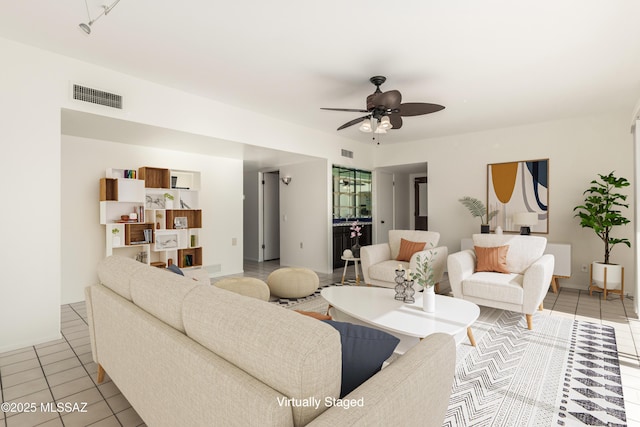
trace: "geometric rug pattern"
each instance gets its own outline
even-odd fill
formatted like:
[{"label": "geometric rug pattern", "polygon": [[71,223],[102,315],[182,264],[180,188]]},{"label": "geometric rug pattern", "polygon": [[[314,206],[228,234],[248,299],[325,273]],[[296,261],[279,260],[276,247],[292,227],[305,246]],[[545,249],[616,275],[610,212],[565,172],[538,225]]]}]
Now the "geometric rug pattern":
[{"label": "geometric rug pattern", "polygon": [[563,426],[577,425],[600,426],[626,426],[626,420],[619,362],[614,328],[597,324],[575,321],[571,338],[571,346],[566,366],[562,390],[559,400],[559,410],[555,424]]},{"label": "geometric rug pattern", "polygon": [[474,335],[481,336],[475,348],[464,344],[459,345],[453,386],[444,426],[578,426],[599,425],[624,426],[626,421],[614,331],[611,327],[540,314],[534,315],[533,331],[527,330],[524,314],[506,311],[496,310],[488,315],[496,318],[473,324]]}]

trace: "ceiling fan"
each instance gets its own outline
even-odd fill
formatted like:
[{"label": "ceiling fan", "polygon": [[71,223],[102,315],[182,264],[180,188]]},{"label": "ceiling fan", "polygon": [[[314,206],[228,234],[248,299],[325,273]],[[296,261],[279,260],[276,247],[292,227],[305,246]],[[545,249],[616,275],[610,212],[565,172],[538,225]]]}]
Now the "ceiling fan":
[{"label": "ceiling fan", "polygon": [[369,79],[371,83],[377,86],[375,92],[367,97],[366,102],[366,109],[322,108],[324,110],[367,113],[366,115],[352,120],[338,127],[337,130],[341,130],[356,124],[361,123],[360,130],[366,132],[385,133],[387,129],[398,129],[402,127],[403,123],[402,117],[415,116],[433,113],[446,108],[442,105],[427,103],[401,103],[402,99],[402,95],[399,91],[395,90],[384,92],[380,91],[380,86],[386,81],[386,77],[382,76],[374,76]]}]

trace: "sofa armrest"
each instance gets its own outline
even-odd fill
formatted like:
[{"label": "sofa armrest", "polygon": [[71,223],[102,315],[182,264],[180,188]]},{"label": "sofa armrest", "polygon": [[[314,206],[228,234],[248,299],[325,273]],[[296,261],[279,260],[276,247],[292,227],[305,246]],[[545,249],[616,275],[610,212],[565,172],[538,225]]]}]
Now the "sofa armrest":
[{"label": "sofa armrest", "polygon": [[523,289],[524,293],[523,300],[523,312],[526,314],[533,314],[539,306],[547,292],[553,275],[554,265],[554,256],[550,254],[546,254],[533,263],[523,274]]},{"label": "sofa armrest", "polygon": [[463,298],[462,287],[461,282],[473,274],[475,270],[476,258],[474,250],[465,250],[449,255],[447,259],[447,268],[449,280],[454,297],[459,298]]},{"label": "sofa armrest", "polygon": [[391,254],[389,244],[385,243],[381,244],[370,245],[361,247],[360,252],[361,263],[362,271],[365,283],[370,283],[370,278],[368,272],[369,266],[391,259]]},{"label": "sofa armrest", "polygon": [[95,363],[99,363],[99,362],[95,337],[95,332],[93,310],[92,288],[93,287],[89,286],[85,288],[85,304],[87,316],[88,327],[90,335],[90,341],[92,354],[92,358]]},{"label": "sofa armrest", "polygon": [[434,284],[438,283],[442,280],[447,262],[448,250],[447,246],[442,246],[421,251],[420,251],[413,254],[410,260],[409,268],[413,271],[417,271],[416,265],[418,257],[423,261],[425,256],[429,258],[433,252],[433,260],[432,258],[433,268]]},{"label": "sofa armrest", "polygon": [[312,421],[308,426],[313,427],[353,426],[366,427],[375,425],[382,426],[404,426],[441,427],[447,411],[454,374],[456,354],[456,350],[453,337],[447,334],[434,334],[427,337],[344,398],[343,402],[353,404],[347,410],[345,406],[333,406]]}]

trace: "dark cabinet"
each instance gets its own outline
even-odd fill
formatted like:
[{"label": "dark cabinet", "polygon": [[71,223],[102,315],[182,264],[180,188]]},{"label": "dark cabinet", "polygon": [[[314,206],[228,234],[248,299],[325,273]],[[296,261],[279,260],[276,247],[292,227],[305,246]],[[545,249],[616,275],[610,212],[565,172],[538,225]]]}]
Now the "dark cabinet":
[{"label": "dark cabinet", "polygon": [[[351,232],[350,227],[351,224],[347,224],[343,225],[337,225],[333,227],[333,268],[344,267],[344,262],[341,258],[344,250],[352,247],[355,242],[350,236]],[[372,224],[361,224],[361,230],[362,236],[360,236],[360,245],[362,246],[371,245],[372,241]]]}]

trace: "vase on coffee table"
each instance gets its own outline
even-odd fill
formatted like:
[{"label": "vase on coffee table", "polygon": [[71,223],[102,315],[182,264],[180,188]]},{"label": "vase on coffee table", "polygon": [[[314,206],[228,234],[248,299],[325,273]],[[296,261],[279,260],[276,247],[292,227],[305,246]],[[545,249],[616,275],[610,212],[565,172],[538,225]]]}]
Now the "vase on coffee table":
[{"label": "vase on coffee table", "polygon": [[436,309],[435,304],[436,300],[436,296],[434,286],[425,286],[423,293],[423,311],[430,313],[435,313]]}]

